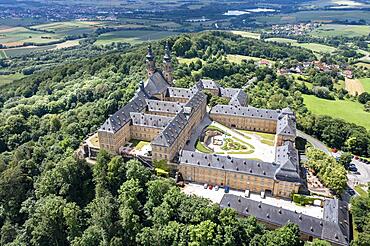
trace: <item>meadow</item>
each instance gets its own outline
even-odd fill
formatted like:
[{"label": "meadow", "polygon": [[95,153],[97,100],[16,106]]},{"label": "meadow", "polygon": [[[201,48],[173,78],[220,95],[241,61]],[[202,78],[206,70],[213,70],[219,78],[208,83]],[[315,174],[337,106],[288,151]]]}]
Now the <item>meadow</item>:
[{"label": "meadow", "polygon": [[328,100],[319,98],[313,95],[303,95],[304,102],[308,109],[315,114],[320,115],[327,115],[336,118],[340,118],[348,122],[354,123],[366,127],[369,131],[370,127],[369,113],[365,112],[363,108],[363,105],[356,101],[344,100]]},{"label": "meadow", "polygon": [[368,35],[370,32],[370,26],[364,25],[348,25],[328,24],[324,24],[310,33],[310,35],[317,37],[330,37],[335,36],[354,37]]},{"label": "meadow", "polygon": [[271,63],[275,63],[275,62],[268,59],[260,58],[259,57],[247,56],[235,54],[228,54],[227,56],[227,60],[230,62],[234,62],[239,64],[244,60],[251,60],[256,61],[258,62],[262,60],[266,60],[270,62]]},{"label": "meadow", "polygon": [[282,24],[302,22],[306,22],[315,21],[325,23],[323,22],[342,21],[346,20],[351,21],[357,21],[361,20],[370,21],[370,16],[367,11],[357,10],[346,11],[342,10],[321,10],[319,11],[302,11],[293,13],[273,15],[259,16],[255,18],[257,22],[262,23],[269,25],[276,24]]},{"label": "meadow", "polygon": [[57,45],[47,45],[43,46],[34,46],[26,47],[12,48],[3,50],[5,53],[7,57],[15,57],[24,55],[28,54],[32,52],[39,51],[43,51],[53,49],[57,47]]},{"label": "meadow", "polygon": [[268,38],[270,39],[266,39],[266,41],[277,42],[290,44],[294,46],[305,48],[310,50],[314,52],[315,53],[321,54],[328,53],[332,53],[336,51],[337,49],[334,47],[333,47],[326,45],[315,43],[299,43],[295,40],[286,38]]},{"label": "meadow", "polygon": [[14,74],[6,75],[0,75],[0,89],[3,85],[11,83],[14,81],[22,78],[26,76],[25,75],[18,73]]},{"label": "meadow", "polygon": [[0,44],[6,45],[7,47],[11,47],[23,45],[23,43],[28,42],[32,42],[41,44],[50,42],[57,41],[63,38],[63,36],[58,34],[49,33],[45,33],[40,31],[35,31],[22,27],[13,27],[15,28],[10,28],[0,29]]},{"label": "meadow", "polygon": [[260,34],[258,33],[243,31],[230,31],[234,34],[239,35],[243,37],[258,39],[260,39]]},{"label": "meadow", "polygon": [[370,93],[370,78],[361,78],[363,79],[359,79],[359,80],[361,83],[363,87],[366,92]]},{"label": "meadow", "polygon": [[118,31],[106,33],[100,35],[95,43],[97,45],[104,45],[109,44],[113,42],[124,42],[132,44],[136,44],[151,40],[156,40],[164,38],[169,36],[179,34],[175,32],[166,31],[162,31],[140,30],[121,30],[123,31]]}]

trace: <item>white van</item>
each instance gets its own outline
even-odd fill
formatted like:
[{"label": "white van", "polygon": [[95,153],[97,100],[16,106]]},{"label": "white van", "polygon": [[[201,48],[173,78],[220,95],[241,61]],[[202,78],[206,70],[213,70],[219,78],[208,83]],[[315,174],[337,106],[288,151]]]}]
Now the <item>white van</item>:
[{"label": "white van", "polygon": [[246,189],[248,190],[245,190],[245,193],[244,195],[247,199],[250,195],[250,190]]}]

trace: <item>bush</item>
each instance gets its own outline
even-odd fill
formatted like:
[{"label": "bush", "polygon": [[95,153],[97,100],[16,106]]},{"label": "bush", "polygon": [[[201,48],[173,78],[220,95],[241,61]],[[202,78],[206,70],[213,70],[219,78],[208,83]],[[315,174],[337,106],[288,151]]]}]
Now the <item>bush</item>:
[{"label": "bush", "polygon": [[293,194],[293,201],[298,204],[302,206],[308,205],[312,205],[314,202],[315,198],[310,197],[297,194]]}]

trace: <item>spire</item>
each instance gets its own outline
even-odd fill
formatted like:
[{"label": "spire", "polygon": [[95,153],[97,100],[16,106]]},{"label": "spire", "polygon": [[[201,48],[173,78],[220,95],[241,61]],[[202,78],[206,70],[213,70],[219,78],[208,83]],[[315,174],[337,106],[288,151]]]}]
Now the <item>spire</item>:
[{"label": "spire", "polygon": [[169,47],[168,41],[166,41],[165,49],[164,60],[165,61],[169,62],[170,60],[171,62],[171,55]]},{"label": "spire", "polygon": [[148,77],[150,77],[156,72],[155,57],[153,53],[151,45],[149,43],[147,50],[146,60],[147,70]]},{"label": "spire", "polygon": [[146,56],[147,60],[151,61],[154,60],[154,56],[151,45],[149,43],[147,50],[147,55]]},{"label": "spire", "polygon": [[165,47],[165,53],[163,59],[163,74],[166,80],[169,84],[173,85],[173,70],[171,58],[171,54],[168,41],[167,40]]}]

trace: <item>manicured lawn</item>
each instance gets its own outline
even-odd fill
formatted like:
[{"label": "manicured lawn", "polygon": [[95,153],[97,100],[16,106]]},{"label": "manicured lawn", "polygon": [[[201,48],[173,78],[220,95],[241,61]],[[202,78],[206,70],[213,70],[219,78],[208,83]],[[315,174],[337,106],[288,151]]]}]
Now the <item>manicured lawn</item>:
[{"label": "manicured lawn", "polygon": [[133,147],[135,149],[140,151],[145,145],[150,144],[150,142],[146,141],[139,140],[133,139],[129,141],[133,144],[132,145],[131,147]]},{"label": "manicured lawn", "polygon": [[328,100],[319,98],[312,95],[303,95],[305,106],[306,104],[307,108],[315,114],[322,115],[326,115],[331,116],[336,118],[340,118],[346,121],[360,125],[370,129],[370,118],[369,114],[363,110],[363,105],[356,101],[344,100]]},{"label": "manicured lawn", "polygon": [[263,139],[260,141],[265,144],[270,146],[274,146],[274,141]]},{"label": "manicured lawn", "polygon": [[139,30],[124,30],[120,31],[117,31],[105,33],[99,36],[95,44],[100,45],[104,45],[109,44],[113,42],[124,42],[132,44],[136,44],[144,42],[150,40],[156,40],[164,38],[172,35],[176,35],[177,33],[176,32],[162,31]]},{"label": "manicured lawn", "polygon": [[260,39],[260,34],[258,33],[249,32],[245,31],[230,31],[234,34],[239,35],[243,37],[258,39]]},{"label": "manicured lawn", "polygon": [[201,152],[203,153],[207,153],[208,154],[213,153],[213,151],[204,145],[201,141],[197,140],[196,145],[196,149]]},{"label": "manicured lawn", "polygon": [[264,139],[274,141],[275,137],[275,135],[274,134],[266,133],[252,131],[244,130],[237,130],[241,132],[241,133],[250,134],[255,134],[259,136]]},{"label": "manicured lawn", "polygon": [[370,78],[362,78],[364,79],[359,79],[361,83],[362,84],[365,91],[369,93],[370,93]]}]

